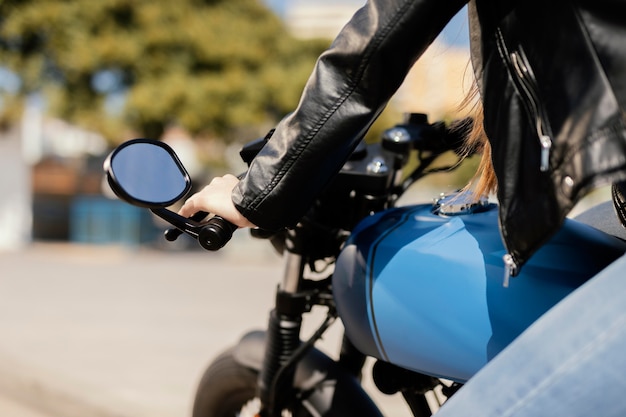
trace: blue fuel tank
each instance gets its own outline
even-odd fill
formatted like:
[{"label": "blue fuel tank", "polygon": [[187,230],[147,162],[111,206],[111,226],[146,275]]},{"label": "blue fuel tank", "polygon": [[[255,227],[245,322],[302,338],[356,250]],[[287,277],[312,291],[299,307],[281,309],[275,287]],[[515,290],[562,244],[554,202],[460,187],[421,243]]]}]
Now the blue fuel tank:
[{"label": "blue fuel tank", "polygon": [[470,211],[466,214],[442,214],[438,206],[427,204],[390,209],[367,218],[358,225],[338,258],[333,279],[333,290],[338,311],[349,338],[359,350],[366,354],[411,370],[464,383],[540,316],[560,300],[626,251],[626,242],[569,218],[558,233],[539,250],[510,282],[508,287],[503,287],[505,250],[499,234],[497,205],[487,204],[477,211]]}]

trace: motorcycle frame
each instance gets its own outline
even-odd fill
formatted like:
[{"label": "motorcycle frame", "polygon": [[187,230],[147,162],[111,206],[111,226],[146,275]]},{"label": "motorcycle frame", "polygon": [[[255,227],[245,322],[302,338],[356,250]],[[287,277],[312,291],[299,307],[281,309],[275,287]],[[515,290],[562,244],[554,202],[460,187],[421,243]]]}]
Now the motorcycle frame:
[{"label": "motorcycle frame", "polygon": [[[294,399],[294,389],[304,392],[311,391],[311,375],[323,375],[315,383],[333,381],[334,390],[313,391],[308,398],[318,414],[325,415],[332,408],[332,415],[351,415],[355,413],[355,405],[359,404],[358,415],[369,416],[382,416],[381,412],[361,385],[361,378],[367,356],[356,349],[347,337],[343,337],[338,361],[333,360],[313,346],[337,317],[330,287],[330,276],[320,280],[311,280],[306,277],[307,267],[311,264],[304,254],[286,252],[282,282],[277,288],[274,306],[270,314],[267,332],[250,332],[242,338],[235,348],[234,357],[241,365],[259,371],[258,397],[261,401],[261,416],[266,417],[280,416],[281,410],[289,406],[290,399]],[[450,396],[458,388],[458,384],[448,388],[439,379],[407,370],[379,360],[373,367],[374,381],[381,392],[388,394],[401,393],[414,416],[425,417],[432,415],[431,408],[425,398],[425,393],[441,386],[444,396]],[[301,323],[305,314],[315,306],[328,307],[327,317],[316,332],[306,341],[300,342]]]},{"label": "motorcycle frame", "polygon": [[[289,406],[289,401],[294,398],[294,389],[308,393],[308,399],[319,415],[346,415],[383,416],[360,383],[367,356],[356,349],[347,337],[343,337],[339,358],[336,362],[313,346],[337,317],[330,283],[332,275],[322,279],[309,279],[306,272],[315,271],[314,263],[326,257],[335,258],[355,224],[369,214],[391,207],[397,198],[414,182],[431,172],[426,170],[436,158],[449,148],[424,153],[418,152],[418,166],[404,179],[399,178],[413,144],[398,148],[394,141],[391,152],[379,144],[367,145],[365,149],[356,149],[357,161],[351,161],[349,171],[343,170],[320,199],[331,198],[336,204],[317,204],[298,226],[284,235],[277,236],[272,243],[284,252],[284,268],[282,280],[277,289],[274,305],[269,316],[267,331],[249,333],[236,345],[234,358],[242,365],[259,372],[258,395],[261,402],[261,417],[281,416],[281,410]],[[458,389],[458,383],[449,388],[436,378],[410,371],[379,360],[374,366],[373,375],[377,388],[387,394],[401,393],[414,416],[426,417],[431,415],[431,409],[423,394],[440,386],[447,397]],[[300,342],[302,317],[315,306],[322,306],[328,308],[327,317],[310,339]],[[370,170],[369,159],[360,160],[358,154],[369,150],[375,154],[385,154],[382,164],[390,169],[380,172]],[[303,375],[316,375],[325,375],[318,383],[333,380],[335,389],[310,392],[312,386]],[[338,206],[347,213],[328,212],[325,208]],[[334,248],[328,252],[318,253],[319,248]],[[357,403],[360,410],[354,410]]]}]

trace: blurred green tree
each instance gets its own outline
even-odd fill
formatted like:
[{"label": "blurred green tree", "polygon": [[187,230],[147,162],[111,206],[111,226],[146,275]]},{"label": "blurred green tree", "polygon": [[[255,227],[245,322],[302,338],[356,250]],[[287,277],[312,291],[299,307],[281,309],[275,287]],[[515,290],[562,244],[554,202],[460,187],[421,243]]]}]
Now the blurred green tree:
[{"label": "blurred green tree", "polygon": [[5,90],[2,109],[4,119],[15,117],[25,99],[34,94],[43,96],[49,113],[85,127],[98,130],[114,142],[118,141],[121,129],[131,129],[148,137],[159,137],[168,123],[175,123],[195,134],[228,137],[228,132],[252,126],[268,126],[294,107],[315,59],[328,44],[328,40],[301,41],[290,37],[281,21],[258,0],[24,0],[16,1],[0,1],[0,64],[19,76],[19,86],[11,91]]}]

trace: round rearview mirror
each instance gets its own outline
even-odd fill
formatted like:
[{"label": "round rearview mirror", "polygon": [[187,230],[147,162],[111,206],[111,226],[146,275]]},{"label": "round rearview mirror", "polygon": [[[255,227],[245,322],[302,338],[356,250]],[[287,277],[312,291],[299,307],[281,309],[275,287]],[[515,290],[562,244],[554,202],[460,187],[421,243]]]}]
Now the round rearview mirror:
[{"label": "round rearview mirror", "polygon": [[167,207],[179,200],[188,193],[191,187],[191,182],[188,174],[176,154],[169,146],[162,142],[148,139],[135,139],[123,143],[112,152],[105,161],[104,166],[109,184],[117,196],[131,204],[150,208]]}]

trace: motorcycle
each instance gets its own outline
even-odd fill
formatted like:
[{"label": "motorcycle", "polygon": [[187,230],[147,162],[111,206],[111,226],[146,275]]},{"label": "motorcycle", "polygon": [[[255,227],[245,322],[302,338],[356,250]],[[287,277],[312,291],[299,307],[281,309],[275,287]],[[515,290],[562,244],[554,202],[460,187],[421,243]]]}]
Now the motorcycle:
[{"label": "motorcycle", "polygon": [[[604,231],[576,219],[567,219],[560,231],[537,252],[508,285],[503,285],[505,251],[498,231],[498,204],[465,191],[443,196],[430,203],[403,206],[396,203],[406,190],[427,175],[458,166],[433,168],[443,154],[461,151],[462,130],[442,122],[430,123],[424,114],[411,114],[406,121],[386,130],[378,143],[361,144],[295,228],[272,233],[257,229],[250,231],[254,237],[268,240],[285,258],[285,270],[265,329],[250,331],[211,363],[198,385],[193,408],[193,417],[252,416],[382,416],[380,411],[361,385],[367,357],[376,361],[370,371],[376,387],[385,394],[401,393],[414,416],[430,416],[436,409],[427,396],[436,391],[443,402],[547,310],[626,251],[626,242],[617,229]],[[167,208],[182,199],[191,189],[190,177],[172,149],[160,141],[136,139],[121,144],[107,157],[104,167],[110,188],[125,202],[147,208],[175,227],[165,231],[165,239],[172,241],[184,233],[193,237],[207,250],[220,250],[237,228],[220,217],[202,212],[185,219]],[[337,359],[332,359],[315,346],[334,320],[341,320],[345,332]],[[301,340],[302,322],[315,306],[323,307],[327,315],[317,330],[305,340]],[[269,137],[248,143],[239,154],[249,165]]]}]

